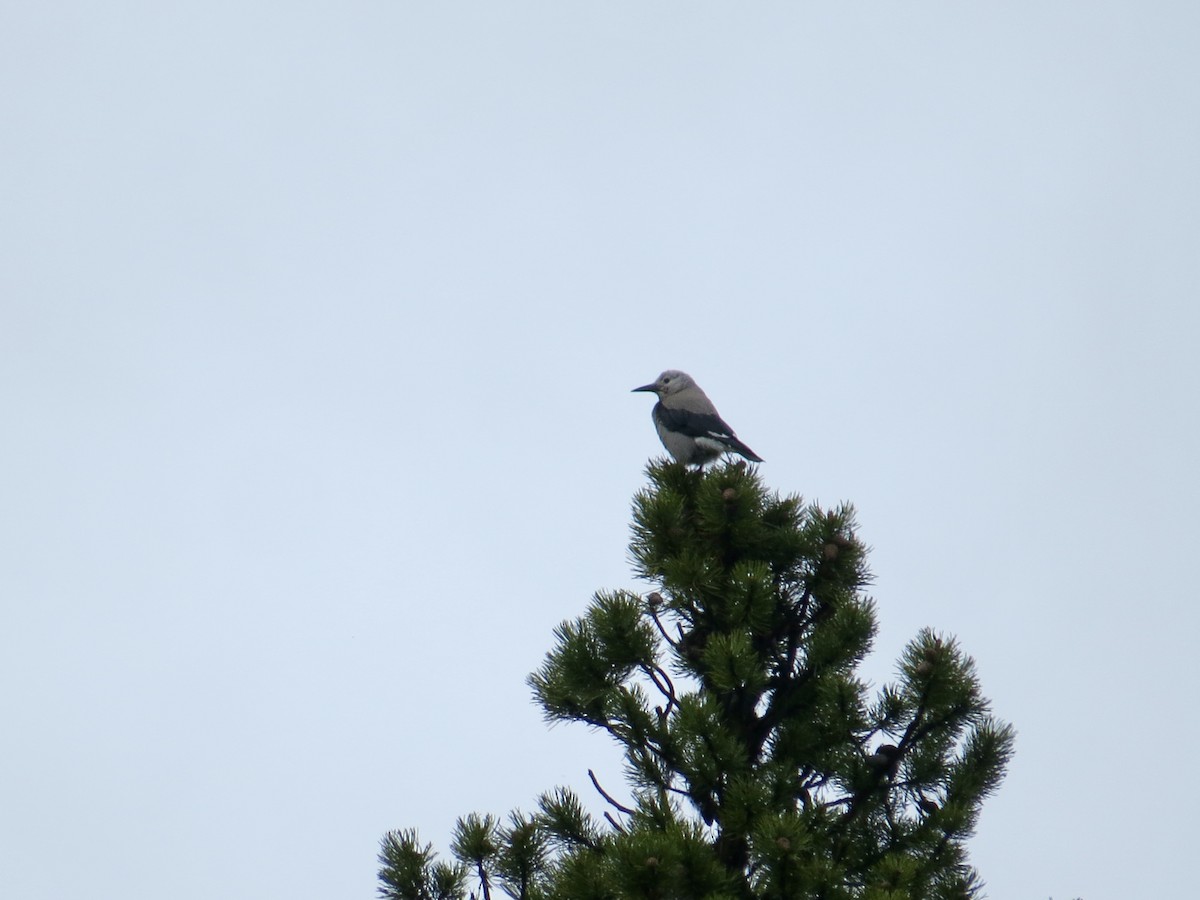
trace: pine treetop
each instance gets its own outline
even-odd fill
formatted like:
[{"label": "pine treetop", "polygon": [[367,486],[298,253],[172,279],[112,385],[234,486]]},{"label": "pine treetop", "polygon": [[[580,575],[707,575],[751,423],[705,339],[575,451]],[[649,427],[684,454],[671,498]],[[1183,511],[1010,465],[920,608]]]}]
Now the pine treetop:
[{"label": "pine treetop", "polygon": [[648,466],[649,485],[635,496],[630,554],[637,575],[654,588],[643,596],[626,590],[597,593],[585,615],[555,628],[555,646],[528,680],[549,722],[580,722],[608,733],[623,748],[630,789],[622,800],[592,780],[610,807],[602,824],[586,814],[577,795],[561,787],[540,797],[537,814],[500,820],[471,816],[460,820],[453,848],[457,866],[438,865],[412,832],[390,832],[381,854],[381,894],[391,900],[462,898],[472,877],[485,899],[496,889],[516,898],[764,898],[950,898],[977,896],[981,883],[965,857],[983,798],[998,787],[1012,750],[1013,730],[991,717],[971,660],[952,640],[925,629],[904,649],[896,682],[872,694],[855,673],[877,633],[874,603],[863,591],[871,581],[850,506],[830,510],[767,491],[755,469],[738,461],[701,471],[658,461]]}]

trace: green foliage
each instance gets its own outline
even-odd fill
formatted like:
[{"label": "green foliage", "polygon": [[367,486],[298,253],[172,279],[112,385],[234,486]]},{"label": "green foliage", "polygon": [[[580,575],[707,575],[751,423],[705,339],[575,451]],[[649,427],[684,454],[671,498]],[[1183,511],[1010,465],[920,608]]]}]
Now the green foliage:
[{"label": "green foliage", "polygon": [[561,787],[543,795],[533,816],[513,813],[505,823],[487,815],[461,818],[452,844],[455,865],[438,864],[412,831],[388,833],[380,855],[381,894],[390,900],[460,900],[473,883],[481,900],[498,893],[523,900],[669,900],[747,900],[961,898],[978,896],[982,883],[967,861],[965,848],[985,797],[999,786],[1012,751],[1013,730],[991,717],[972,662],[953,640],[925,629],[906,647],[895,680],[872,695],[855,673],[876,635],[874,602],[863,593],[870,580],[850,507],[827,510],[766,491],[755,470],[735,462],[700,473],[669,462],[649,466],[649,486],[635,496],[631,555],[637,574],[655,587],[644,598],[628,591],[599,592],[584,615],[555,629],[556,645],[528,680],[548,721],[578,721],[609,733],[624,750],[631,792],[625,803],[596,786],[611,807],[602,823],[587,813],[576,794]]},{"label": "green foliage", "polygon": [[383,839],[380,854],[380,893],[383,897],[407,900],[460,900],[464,895],[467,873],[463,864],[454,866],[436,862],[430,845],[420,846],[415,830],[388,832]]}]

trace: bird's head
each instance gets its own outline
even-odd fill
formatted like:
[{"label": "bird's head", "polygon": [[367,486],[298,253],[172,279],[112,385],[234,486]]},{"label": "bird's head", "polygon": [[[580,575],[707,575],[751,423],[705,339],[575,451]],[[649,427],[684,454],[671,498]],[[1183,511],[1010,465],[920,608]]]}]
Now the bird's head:
[{"label": "bird's head", "polygon": [[657,394],[660,398],[677,393],[690,387],[694,386],[695,382],[688,374],[678,370],[665,370],[654,382],[633,389],[633,392],[652,392]]}]

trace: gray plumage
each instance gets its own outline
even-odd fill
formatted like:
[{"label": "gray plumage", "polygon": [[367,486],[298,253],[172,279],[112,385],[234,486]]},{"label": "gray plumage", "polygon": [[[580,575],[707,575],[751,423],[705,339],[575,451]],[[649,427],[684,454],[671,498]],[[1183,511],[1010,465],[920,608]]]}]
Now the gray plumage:
[{"label": "gray plumage", "polygon": [[720,417],[711,401],[689,375],[677,370],[667,370],[661,374],[655,382],[633,389],[634,392],[649,392],[657,394],[658,400],[652,411],[652,418],[664,447],[680,463],[702,466],[726,452],[734,452],[753,462],[762,462],[761,458],[736,437],[735,433]]}]

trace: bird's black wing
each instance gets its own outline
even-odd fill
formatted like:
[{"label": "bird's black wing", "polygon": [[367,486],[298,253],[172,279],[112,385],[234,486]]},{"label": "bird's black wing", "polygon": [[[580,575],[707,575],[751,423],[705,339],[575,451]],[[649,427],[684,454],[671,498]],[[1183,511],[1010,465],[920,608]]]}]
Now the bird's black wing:
[{"label": "bird's black wing", "polygon": [[720,444],[754,462],[763,461],[750,448],[737,438],[734,432],[718,415],[668,408],[659,403],[654,412],[657,419],[666,430],[693,438],[706,438]]},{"label": "bird's black wing", "polygon": [[726,442],[735,436],[731,428],[717,415],[669,408],[659,404],[655,412],[657,418],[667,430],[693,438],[704,437]]}]

